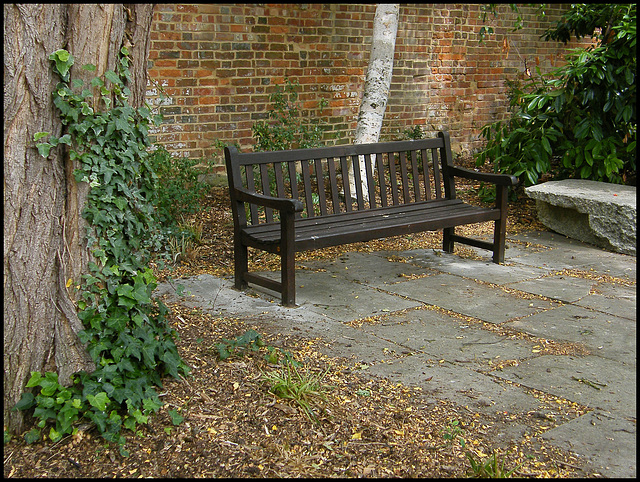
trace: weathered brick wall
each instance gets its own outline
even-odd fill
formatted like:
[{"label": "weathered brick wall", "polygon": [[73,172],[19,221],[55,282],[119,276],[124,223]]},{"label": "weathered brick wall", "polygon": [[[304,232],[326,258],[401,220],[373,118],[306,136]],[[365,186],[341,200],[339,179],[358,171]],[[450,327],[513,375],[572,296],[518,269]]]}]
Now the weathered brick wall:
[{"label": "weathered brick wall", "polygon": [[[147,100],[158,107],[166,121],[153,132],[155,139],[175,155],[194,158],[213,157],[222,161],[221,149],[214,146],[216,141],[240,143],[241,148],[249,150],[254,143],[251,128],[255,121],[266,117],[270,92],[287,77],[301,84],[301,98],[306,114],[330,126],[325,135],[326,144],[351,142],[353,138],[368,63],[375,5],[330,4],[159,4],[155,7],[148,67],[150,79]],[[500,16],[486,20],[496,30],[482,45],[477,40],[482,23],[480,5],[447,4],[443,5],[401,5],[392,83],[381,140],[401,138],[405,129],[420,125],[428,133],[442,129],[450,130],[454,151],[468,153],[483,145],[479,136],[482,125],[507,117],[508,104],[506,80],[523,79],[526,69],[548,72],[560,62],[568,46],[539,39],[542,32],[556,22],[566,5],[548,5],[544,22],[537,18],[534,7],[521,7],[526,28],[512,33],[516,16],[507,5],[499,5]],[[330,101],[322,111],[318,104],[322,97]],[[158,96],[161,90],[169,97],[163,99]]]}]

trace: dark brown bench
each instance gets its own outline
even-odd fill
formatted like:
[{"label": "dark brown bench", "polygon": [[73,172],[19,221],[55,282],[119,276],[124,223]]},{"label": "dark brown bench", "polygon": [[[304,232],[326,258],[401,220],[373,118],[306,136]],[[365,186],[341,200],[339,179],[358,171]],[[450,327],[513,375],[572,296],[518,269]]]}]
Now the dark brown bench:
[{"label": "dark brown bench", "polygon": [[[508,188],[518,182],[514,176],[479,172],[453,166],[449,137],[446,132],[438,132],[438,138],[269,152],[240,153],[235,147],[224,148],[234,225],[235,288],[242,289],[253,283],[281,293],[283,306],[295,306],[295,253],[314,249],[418,232],[443,229],[443,251],[453,252],[454,241],[493,251],[494,263],[504,262]],[[493,207],[474,206],[457,199],[454,181],[456,177],[496,184],[496,201]],[[248,271],[248,247],[279,254],[281,258],[281,282]],[[494,221],[493,243],[456,235],[455,226]],[[350,174],[355,180],[355,194],[346,181]],[[355,167],[348,175],[349,164]],[[364,165],[362,176],[358,165]],[[363,176],[368,184],[363,186]]]}]

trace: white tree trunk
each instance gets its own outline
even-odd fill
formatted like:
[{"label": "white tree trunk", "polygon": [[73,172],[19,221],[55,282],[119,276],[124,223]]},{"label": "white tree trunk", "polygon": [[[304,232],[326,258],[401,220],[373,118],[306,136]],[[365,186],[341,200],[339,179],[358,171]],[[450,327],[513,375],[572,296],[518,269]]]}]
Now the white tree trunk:
[{"label": "white tree trunk", "polygon": [[[393,63],[398,24],[399,4],[378,4],[375,13],[370,57],[365,84],[364,93],[360,108],[354,144],[373,143],[378,141],[389,94],[393,68]],[[368,200],[368,194],[365,168],[363,159],[359,159],[359,166],[362,182],[363,196]],[[350,164],[349,181],[351,192],[355,193],[355,183],[352,166]]]}]

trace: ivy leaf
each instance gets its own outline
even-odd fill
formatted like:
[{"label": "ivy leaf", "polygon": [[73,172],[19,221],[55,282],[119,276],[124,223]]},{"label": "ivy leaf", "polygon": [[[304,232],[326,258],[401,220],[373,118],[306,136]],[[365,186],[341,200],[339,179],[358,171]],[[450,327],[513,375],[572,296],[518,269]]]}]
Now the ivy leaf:
[{"label": "ivy leaf", "polygon": [[114,71],[110,70],[109,70],[105,73],[104,77],[111,82],[116,85],[122,85],[122,82],[120,78]]},{"label": "ivy leaf", "polygon": [[28,444],[32,444],[39,441],[40,440],[42,436],[41,431],[37,428],[34,427],[23,435],[26,443]]},{"label": "ivy leaf", "polygon": [[118,196],[114,201],[119,210],[124,211],[126,207],[128,204],[128,200],[122,196]]},{"label": "ivy leaf", "polygon": [[143,400],[143,408],[145,412],[155,412],[160,408],[162,407],[162,404],[157,402],[151,398],[147,398]]},{"label": "ivy leaf", "polygon": [[49,155],[52,145],[48,143],[37,143],[36,146],[40,155],[46,159]]},{"label": "ivy leaf", "polygon": [[107,405],[110,401],[106,393],[107,392],[100,392],[96,395],[88,394],[86,397],[91,406],[96,408],[100,411],[104,412]]},{"label": "ivy leaf", "polygon": [[33,387],[38,386],[43,378],[40,372],[34,371],[35,372],[31,372],[31,377],[28,382],[27,381],[26,387]]},{"label": "ivy leaf", "polygon": [[169,415],[170,415],[172,423],[176,426],[180,424],[184,419],[176,410],[172,409],[167,411]]},{"label": "ivy leaf", "polygon": [[26,410],[32,408],[35,404],[35,398],[33,394],[29,392],[23,392],[21,398],[17,404],[11,409],[13,411],[18,410],[23,411],[21,410]]}]

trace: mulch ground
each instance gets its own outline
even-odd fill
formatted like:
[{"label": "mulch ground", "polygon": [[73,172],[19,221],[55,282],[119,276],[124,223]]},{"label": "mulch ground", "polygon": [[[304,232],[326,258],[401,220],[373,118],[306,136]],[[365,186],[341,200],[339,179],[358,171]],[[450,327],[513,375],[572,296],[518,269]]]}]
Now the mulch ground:
[{"label": "mulch ground", "polygon": [[[385,379],[368,377],[352,360],[328,357],[320,353],[323,341],[260,332],[263,345],[254,351],[220,360],[217,345],[259,327],[246,319],[223,318],[172,303],[170,319],[179,334],[178,347],[182,357],[192,368],[191,374],[183,380],[167,379],[160,391],[165,406],[135,433],[126,431],[128,457],[123,457],[116,446],[106,442],[90,424],[79,424],[77,433],[55,444],[42,442],[27,446],[19,436],[4,445],[4,477],[459,477],[482,474],[470,462],[486,463],[494,453],[498,472],[513,470],[513,477],[574,477],[595,476],[581,468],[579,459],[544,442],[539,436],[550,428],[587,412],[585,408],[562,399],[535,392],[540,401],[539,410],[522,414],[497,413],[489,417],[446,400],[427,399],[418,388],[392,383]],[[200,244],[189,247],[170,268],[156,270],[161,280],[205,273],[225,275],[232,274],[232,225],[226,188],[213,188],[202,213],[186,222],[199,232]],[[299,259],[333,258],[344,251],[385,249],[440,248],[441,236],[428,233],[410,238],[398,238],[307,253]],[[300,378],[314,383],[300,403],[274,395],[266,378],[293,373],[288,358],[297,361]],[[523,196],[510,205],[508,233],[545,228],[537,222],[533,202]],[[529,427],[522,439],[505,442],[497,436],[498,427],[515,420]],[[251,263],[277,267],[277,258],[257,254]],[[469,234],[490,232],[490,225],[469,228]],[[459,195],[468,197],[478,186],[468,185]],[[459,250],[461,256],[473,256],[472,250]]]}]

